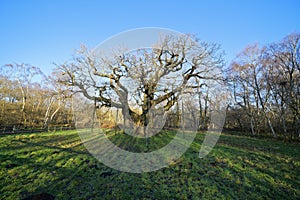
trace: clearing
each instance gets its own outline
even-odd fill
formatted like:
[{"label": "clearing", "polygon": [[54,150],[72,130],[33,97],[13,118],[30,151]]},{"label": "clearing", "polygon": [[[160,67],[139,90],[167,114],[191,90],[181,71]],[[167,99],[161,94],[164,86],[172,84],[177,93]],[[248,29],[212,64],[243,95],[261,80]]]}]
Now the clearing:
[{"label": "clearing", "polygon": [[[270,139],[259,139],[241,136],[222,134],[216,146],[208,156],[202,159],[199,158],[199,150],[204,137],[204,133],[199,133],[189,149],[176,163],[154,172],[138,174],[125,173],[107,167],[90,155],[82,144],[76,131],[61,131],[50,133],[39,133],[33,134],[29,133],[0,136],[0,199],[21,199],[31,195],[45,192],[51,194],[57,199],[169,199],[294,199],[300,198],[300,144],[286,143]],[[122,148],[141,153],[145,150],[145,139],[137,139],[123,134],[111,135],[111,140]],[[164,131],[160,134],[150,138],[150,150],[158,149],[168,143],[175,133],[171,131]]]}]

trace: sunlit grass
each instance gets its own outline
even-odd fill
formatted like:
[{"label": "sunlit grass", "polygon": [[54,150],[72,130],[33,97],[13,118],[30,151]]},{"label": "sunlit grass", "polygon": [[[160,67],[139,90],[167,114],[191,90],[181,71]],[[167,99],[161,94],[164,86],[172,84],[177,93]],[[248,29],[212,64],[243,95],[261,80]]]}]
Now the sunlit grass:
[{"label": "sunlit grass", "polygon": [[[202,159],[199,158],[199,151],[205,134],[198,134],[188,151],[177,161],[167,167],[154,172],[139,174],[133,174],[117,171],[107,167],[98,161],[89,154],[82,143],[76,131],[61,131],[63,132],[28,134],[21,134],[0,136],[0,199],[20,199],[32,194],[44,192],[50,193],[59,199],[180,199],[297,199],[300,195],[300,148],[299,144],[284,143],[276,140],[260,139],[228,135],[221,135],[219,142],[208,156]],[[164,131],[150,139],[149,150],[145,146],[145,139],[130,136],[113,131],[108,133],[108,138],[123,149],[138,152],[153,151],[162,147],[170,142],[177,132]]]}]

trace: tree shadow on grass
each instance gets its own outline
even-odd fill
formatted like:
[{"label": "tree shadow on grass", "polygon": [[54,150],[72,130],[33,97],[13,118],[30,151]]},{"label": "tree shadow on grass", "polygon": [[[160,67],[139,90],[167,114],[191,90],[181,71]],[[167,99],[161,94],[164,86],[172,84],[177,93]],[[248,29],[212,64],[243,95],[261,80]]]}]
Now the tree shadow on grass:
[{"label": "tree shadow on grass", "polygon": [[[52,195],[57,199],[130,199],[134,198],[147,199],[190,199],[194,198],[213,199],[255,199],[259,198],[276,199],[282,199],[287,196],[291,199],[296,199],[299,194],[299,180],[287,181],[280,172],[280,166],[271,166],[277,162],[282,162],[276,158],[271,158],[259,151],[255,151],[244,148],[218,144],[208,156],[202,159],[198,158],[198,145],[193,144],[191,148],[187,151],[179,161],[165,168],[149,173],[133,174],[117,171],[107,167],[98,161],[87,152],[83,146],[70,146],[70,148],[62,148],[58,143],[65,137],[50,138],[40,141],[23,140],[16,143],[17,145],[5,152],[5,148],[0,148],[1,172],[2,183],[0,192],[4,198],[9,199],[25,198],[33,194],[48,193]],[[281,181],[283,183],[277,185],[270,182],[271,178]],[[76,137],[70,137],[69,141],[76,141]],[[261,164],[265,164],[268,168],[263,168]],[[294,187],[283,187],[289,184]],[[17,146],[22,146],[22,152]],[[294,173],[299,173],[296,168]],[[278,175],[274,171],[278,170]]]},{"label": "tree shadow on grass", "polygon": [[[227,169],[232,176],[235,176],[236,184],[240,185],[239,190],[243,190],[245,192],[239,192],[242,194],[248,194],[250,198],[255,196],[260,197],[275,199],[286,199],[287,197],[290,199],[296,199],[300,194],[299,176],[296,174],[299,174],[299,169],[295,169],[295,171],[286,172],[296,179],[287,179],[283,171],[282,166],[290,167],[290,163],[282,163],[282,160],[278,159],[278,157],[272,157],[268,154],[264,154],[260,151],[250,151],[247,149],[232,147],[225,145],[221,145],[219,144],[215,150],[219,152],[218,153],[217,160],[223,159],[227,161],[230,165],[226,166],[223,171]],[[250,192],[249,194],[247,190]],[[246,190],[244,189],[249,188]]]}]

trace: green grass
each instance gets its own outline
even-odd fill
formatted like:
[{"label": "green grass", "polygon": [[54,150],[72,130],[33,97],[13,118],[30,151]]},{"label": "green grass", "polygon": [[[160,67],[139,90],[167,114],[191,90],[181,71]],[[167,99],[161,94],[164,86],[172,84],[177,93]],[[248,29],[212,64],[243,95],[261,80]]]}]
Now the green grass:
[{"label": "green grass", "polygon": [[[300,199],[300,145],[280,142],[275,140],[263,139],[256,139],[247,137],[228,135],[222,135],[218,143],[209,155],[203,159],[199,159],[199,150],[205,135],[199,133],[188,151],[175,163],[167,167],[154,172],[138,174],[132,174],[118,171],[107,167],[91,156],[82,144],[76,131],[63,131],[52,133],[22,134],[0,136],[0,199],[20,199],[33,194],[44,192],[50,193],[58,199],[200,199]],[[110,135],[110,139],[124,149],[136,152],[146,152],[145,140],[133,138],[124,134]],[[150,139],[149,152],[165,145],[171,140],[176,132],[164,132]]]}]

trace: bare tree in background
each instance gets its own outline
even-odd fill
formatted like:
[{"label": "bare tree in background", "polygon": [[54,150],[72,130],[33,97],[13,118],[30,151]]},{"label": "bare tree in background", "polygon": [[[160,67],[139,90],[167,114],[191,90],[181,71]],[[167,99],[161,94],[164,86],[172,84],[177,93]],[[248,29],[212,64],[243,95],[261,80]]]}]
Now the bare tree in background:
[{"label": "bare tree in background", "polygon": [[283,132],[284,139],[288,139],[288,134],[291,139],[299,137],[300,131],[300,56],[300,33],[292,33],[284,38],[281,42],[271,44],[260,48],[257,44],[246,47],[238,56],[231,66],[228,75],[228,79],[231,84],[231,88],[234,98],[235,106],[232,108],[239,112],[241,107],[248,116],[245,121],[245,115],[243,122],[239,122],[242,126],[247,125],[247,118],[250,120],[252,134],[258,133],[261,128],[266,128],[266,124],[274,137]]},{"label": "bare tree in background", "polygon": [[[300,70],[300,33],[292,33],[284,38],[281,42],[272,44],[267,47],[265,54],[265,66],[269,68],[270,72],[269,83],[272,88],[274,92],[274,96],[278,103],[280,108],[280,117],[285,135],[287,131],[286,122],[289,119],[288,112],[290,112],[292,117],[292,130],[294,130],[294,134],[300,136]],[[290,134],[291,139],[293,134]]]},{"label": "bare tree in background", "polygon": [[27,122],[27,116],[29,111],[27,109],[27,102],[30,95],[29,90],[34,81],[34,78],[38,76],[43,76],[43,74],[39,68],[28,64],[8,64],[4,66],[3,66],[0,72],[4,74],[12,80],[16,81],[21,94],[21,103],[22,101],[20,112],[22,116],[20,123],[21,124],[25,127],[28,125]]},{"label": "bare tree in background", "polygon": [[[273,124],[271,120],[268,112],[270,109],[269,102],[271,94],[270,88],[268,87],[264,78],[266,69],[262,57],[264,50],[256,44],[246,47],[239,55],[237,61],[232,64],[232,71],[236,74],[235,78],[242,87],[238,87],[244,92],[240,94],[243,100],[242,103],[237,101],[241,106],[248,110],[248,113],[251,118],[251,130],[254,135],[256,133],[255,129],[258,128],[259,118],[261,116],[265,119],[272,133],[273,137],[276,137],[276,133],[274,129]],[[235,88],[235,92],[237,91]]]}]

